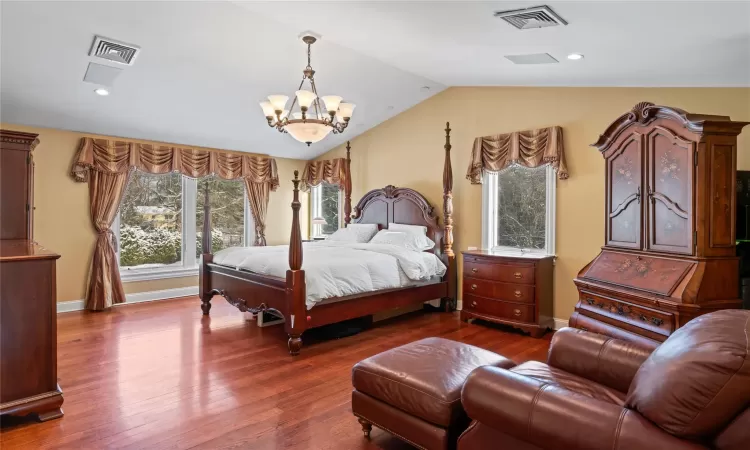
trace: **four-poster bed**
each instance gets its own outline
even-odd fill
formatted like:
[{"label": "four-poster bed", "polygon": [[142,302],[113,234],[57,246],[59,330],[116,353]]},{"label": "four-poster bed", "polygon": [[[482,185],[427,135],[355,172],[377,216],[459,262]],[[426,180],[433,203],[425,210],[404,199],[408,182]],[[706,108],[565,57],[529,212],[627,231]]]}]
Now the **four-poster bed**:
[{"label": "four-poster bed", "polygon": [[302,333],[308,329],[368,315],[387,310],[437,299],[441,299],[441,309],[451,310],[455,307],[456,293],[456,262],[453,250],[452,191],[453,182],[450,155],[450,126],[446,124],[443,181],[443,208],[445,225],[441,227],[435,210],[423,196],[415,190],[390,186],[368,192],[355,206],[353,216],[351,205],[350,148],[347,143],[344,219],[345,224],[377,224],[379,229],[387,229],[390,222],[426,227],[426,236],[436,243],[432,251],[447,268],[444,275],[407,286],[323,299],[308,310],[305,276],[305,272],[302,268],[303,252],[299,215],[300,208],[298,171],[295,172],[292,208],[293,220],[288,254],[289,268],[286,272],[286,278],[271,276],[215,263],[211,248],[210,202],[206,199],[202,239],[204,252],[200,263],[199,289],[203,314],[209,314],[212,296],[220,295],[242,312],[260,313],[266,311],[284,317],[290,354],[297,355],[302,347]]}]

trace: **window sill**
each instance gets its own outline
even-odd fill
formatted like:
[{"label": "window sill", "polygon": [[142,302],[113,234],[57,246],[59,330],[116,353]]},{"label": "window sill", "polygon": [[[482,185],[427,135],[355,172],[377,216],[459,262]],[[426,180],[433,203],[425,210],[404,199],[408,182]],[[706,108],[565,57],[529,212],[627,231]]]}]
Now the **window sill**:
[{"label": "window sill", "polygon": [[526,256],[531,257],[536,257],[549,256],[556,257],[555,253],[550,253],[544,250],[532,251],[522,251],[506,247],[496,247],[489,250],[492,254],[504,256],[511,256],[522,257]]},{"label": "window sill", "polygon": [[198,275],[198,267],[193,267],[191,268],[181,268],[159,269],[129,270],[120,270],[121,279],[123,283],[140,281],[157,280],[164,279],[189,277]]}]

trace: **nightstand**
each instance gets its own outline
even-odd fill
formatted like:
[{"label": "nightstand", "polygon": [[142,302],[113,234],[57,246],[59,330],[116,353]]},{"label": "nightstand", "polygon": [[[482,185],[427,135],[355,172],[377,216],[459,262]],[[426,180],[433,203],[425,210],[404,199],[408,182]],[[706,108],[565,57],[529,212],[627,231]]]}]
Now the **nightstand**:
[{"label": "nightstand", "polygon": [[530,334],[534,337],[540,337],[554,325],[552,306],[553,288],[553,256],[526,254],[502,254],[478,250],[463,252],[463,307],[461,313],[461,320],[479,319],[514,327]]}]

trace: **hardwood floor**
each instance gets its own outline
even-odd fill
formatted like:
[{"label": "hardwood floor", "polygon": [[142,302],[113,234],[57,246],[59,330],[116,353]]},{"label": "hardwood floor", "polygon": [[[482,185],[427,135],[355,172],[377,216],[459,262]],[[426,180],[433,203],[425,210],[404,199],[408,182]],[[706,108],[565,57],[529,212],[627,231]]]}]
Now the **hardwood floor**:
[{"label": "hardwood floor", "polygon": [[342,339],[306,343],[300,356],[289,357],[282,326],[260,328],[222,300],[216,298],[210,317],[202,316],[198,297],[117,307],[112,312],[94,313],[75,312],[58,315],[58,372],[65,399],[63,418],[39,424],[32,420],[4,420],[0,435],[1,449],[34,448],[216,449],[221,448],[283,449],[407,449],[411,447],[374,427],[370,442],[364,439],[350,408],[350,369],[356,362],[384,350],[428,336],[440,336],[480,346],[519,361],[545,360],[551,334],[540,340],[488,326],[459,322],[457,314],[417,312],[378,323],[367,331]]}]

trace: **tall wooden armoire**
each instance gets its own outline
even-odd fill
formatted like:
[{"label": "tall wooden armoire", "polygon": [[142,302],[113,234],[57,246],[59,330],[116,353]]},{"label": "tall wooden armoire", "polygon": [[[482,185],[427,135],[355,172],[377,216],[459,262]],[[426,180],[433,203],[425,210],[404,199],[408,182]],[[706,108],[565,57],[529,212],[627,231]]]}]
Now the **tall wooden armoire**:
[{"label": "tall wooden armoire", "polygon": [[739,262],[735,252],[735,195],[737,137],[747,122],[732,122],[729,117],[688,113],[682,110],[643,102],[613,122],[593,145],[602,152],[606,163],[605,188],[605,244],[598,256],[581,270],[575,281],[580,296],[569,325],[654,347],[694,317],[714,310],[740,307],[739,282]]},{"label": "tall wooden armoire", "polygon": [[0,384],[0,415],[20,415],[35,414],[42,421],[62,416],[63,397],[57,379],[56,286],[56,260],[61,256],[44,248],[33,240],[33,165],[32,151],[39,141],[36,134],[0,130]]}]

